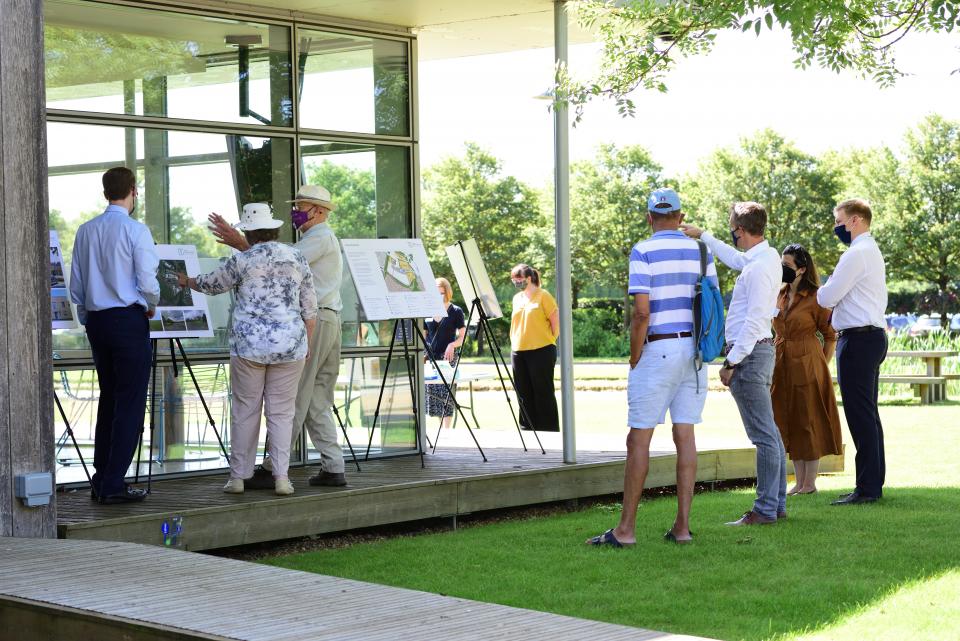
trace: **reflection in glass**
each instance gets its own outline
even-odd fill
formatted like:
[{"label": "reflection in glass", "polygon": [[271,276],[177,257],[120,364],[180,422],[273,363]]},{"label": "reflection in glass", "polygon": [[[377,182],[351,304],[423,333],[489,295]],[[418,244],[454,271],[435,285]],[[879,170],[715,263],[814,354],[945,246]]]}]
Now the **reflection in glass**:
[{"label": "reflection in glass", "polygon": [[[77,227],[102,212],[106,205],[102,192],[101,175],[108,168],[119,165],[135,168],[138,176],[140,198],[135,216],[149,225],[156,243],[189,244],[197,247],[202,269],[211,270],[230,250],[216,241],[206,228],[207,214],[216,211],[232,222],[238,221],[238,210],[247,202],[267,202],[284,211],[293,192],[292,177],[293,145],[291,139],[158,130],[50,122],[48,126],[50,228],[58,231],[68,272]],[[226,297],[209,299],[215,330],[215,339],[185,339],[184,346],[191,350],[206,349],[225,350],[229,303]],[[83,328],[54,332],[54,349],[59,350],[88,350]],[[287,219],[280,237],[292,241],[293,234]]]},{"label": "reflection in glass", "polygon": [[[408,147],[373,144],[352,144],[302,140],[300,144],[302,181],[306,184],[321,185],[329,190],[336,207],[328,222],[339,238],[407,238],[412,236],[412,217],[410,209],[410,156]],[[348,266],[345,261],[341,295],[343,303],[343,346],[376,346],[384,344],[379,340],[379,322],[365,322],[357,293]]]},{"label": "reflection in glass", "polygon": [[45,7],[45,41],[47,108],[282,126],[292,126],[290,27],[278,26],[73,0],[47,0]]},{"label": "reflection in glass", "polygon": [[300,127],[305,128],[404,136],[409,134],[409,83],[407,43],[400,41],[387,40],[307,29],[297,29],[301,69],[301,82],[299,104]]},{"label": "reflection in glass", "polygon": [[[386,356],[343,358],[338,378],[334,402],[355,453],[361,460],[366,451],[386,364]],[[371,454],[393,454],[415,450],[417,446],[407,366],[404,357],[395,355],[391,362],[371,446]],[[338,435],[343,451],[348,475],[351,471],[352,457],[341,430]],[[307,436],[308,460],[312,462],[319,460],[320,456]],[[416,360],[411,353],[410,364],[415,367]]]},{"label": "reflection in glass", "polygon": [[[222,456],[217,435],[208,420],[208,409],[220,436],[229,452],[229,424],[231,392],[229,378],[229,366],[225,364],[193,365],[193,370],[206,404],[206,410],[189,376],[180,366],[179,377],[173,377],[173,368],[169,366],[168,353],[164,342],[160,354],[161,364],[157,371],[157,401],[153,435],[146,429],[142,443],[140,476],[145,478],[149,465],[150,441],[153,437],[153,475],[225,468],[228,462]],[[76,438],[82,455],[91,473],[99,391],[96,372],[92,369],[54,371],[53,385]],[[59,413],[55,413],[56,447],[56,479],[58,483],[78,483],[87,481],[77,452],[69,438]],[[129,477],[135,475],[137,456],[127,473]]]}]

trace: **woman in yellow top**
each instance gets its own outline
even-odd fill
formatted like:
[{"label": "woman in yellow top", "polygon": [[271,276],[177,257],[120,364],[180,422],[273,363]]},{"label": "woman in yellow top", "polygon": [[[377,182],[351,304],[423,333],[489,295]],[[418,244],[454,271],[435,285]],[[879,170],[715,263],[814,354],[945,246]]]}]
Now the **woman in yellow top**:
[{"label": "woman in yellow top", "polygon": [[559,333],[559,316],[557,304],[553,296],[541,287],[540,275],[536,270],[524,263],[512,268],[511,279],[515,287],[520,290],[513,298],[510,336],[511,340],[513,376],[520,407],[520,420],[522,429],[559,432],[559,420],[553,378],[557,356],[556,339]]}]

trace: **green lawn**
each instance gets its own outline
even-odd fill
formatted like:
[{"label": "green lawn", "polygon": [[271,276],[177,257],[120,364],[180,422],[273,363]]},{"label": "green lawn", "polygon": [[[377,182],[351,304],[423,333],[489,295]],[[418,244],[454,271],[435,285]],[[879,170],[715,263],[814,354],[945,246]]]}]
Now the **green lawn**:
[{"label": "green lawn", "polygon": [[[751,506],[751,490],[700,494],[694,501],[695,544],[683,547],[665,544],[660,537],[672,521],[674,502],[669,498],[644,501],[640,510],[637,547],[628,550],[594,549],[582,545],[583,539],[616,524],[617,506],[597,506],[577,512],[463,528],[454,532],[400,538],[271,559],[274,565],[635,626],[724,639],[882,640],[957,640],[960,636],[960,426],[960,405],[928,407],[884,406],[881,410],[887,433],[888,487],[879,506],[830,507],[829,500],[852,485],[853,448],[848,446],[848,473],[820,480],[821,494],[789,498],[787,523],[745,531],[722,526]],[[623,432],[613,393],[577,394],[580,431],[587,416],[605,419],[592,424],[600,431]],[[728,394],[711,394],[707,419],[699,434],[734,429],[735,412]]]}]

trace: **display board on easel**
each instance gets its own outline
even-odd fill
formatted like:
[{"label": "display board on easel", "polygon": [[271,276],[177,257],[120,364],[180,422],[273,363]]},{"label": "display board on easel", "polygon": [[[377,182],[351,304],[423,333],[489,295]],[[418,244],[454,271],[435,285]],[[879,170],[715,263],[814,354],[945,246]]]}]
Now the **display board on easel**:
[{"label": "display board on easel", "polygon": [[[365,317],[370,321],[395,320],[368,441],[365,458],[369,458],[373,437],[380,415],[386,383],[395,351],[401,348],[407,369],[407,375],[413,407],[412,415],[422,467],[424,464],[418,395],[415,372],[419,369],[419,359],[415,357],[418,346],[422,345],[426,356],[436,369],[436,361],[427,348],[426,340],[415,319],[446,316],[446,308],[438,288],[421,239],[342,239],[341,244]],[[454,398],[455,405],[484,460],[487,460],[459,404]],[[452,390],[443,373],[439,372],[442,383],[452,396]]]},{"label": "display board on easel", "polygon": [[52,329],[71,329],[77,327],[76,316],[69,295],[67,283],[66,270],[58,234],[56,230],[49,230],[51,304],[52,322]]},{"label": "display board on easel", "polygon": [[445,316],[446,311],[421,239],[342,239],[341,244],[367,321],[406,319]]},{"label": "display board on easel", "polygon": [[485,316],[488,320],[500,318],[503,314],[475,239],[471,238],[459,242],[446,248],[446,252],[456,279],[465,300],[468,304],[475,300],[479,301]]},{"label": "display board on easel", "polygon": [[151,339],[176,338],[211,338],[214,334],[206,295],[178,285],[177,273],[185,273],[192,278],[200,274],[200,269],[196,246],[190,245],[157,245],[155,249],[160,261],[157,276],[160,286],[160,297],[154,317],[149,321]]}]

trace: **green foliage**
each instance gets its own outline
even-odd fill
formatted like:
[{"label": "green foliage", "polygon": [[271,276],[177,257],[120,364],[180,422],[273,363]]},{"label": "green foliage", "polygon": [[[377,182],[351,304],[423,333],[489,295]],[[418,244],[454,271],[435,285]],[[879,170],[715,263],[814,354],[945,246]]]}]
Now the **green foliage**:
[{"label": "green foliage", "polygon": [[613,144],[600,146],[594,160],[574,163],[571,168],[571,249],[573,284],[574,292],[578,292],[588,285],[610,288],[622,292],[626,297],[630,251],[636,243],[650,234],[646,211],[646,199],[650,192],[657,187],[672,184],[660,178],[661,166],[654,161],[648,151],[639,146],[617,147]]},{"label": "green foliage", "polygon": [[494,286],[506,282],[512,267],[519,263],[527,263],[539,270],[547,283],[553,264],[552,223],[541,210],[538,192],[511,176],[502,176],[500,161],[474,143],[466,143],[465,157],[445,159],[424,171],[423,180],[425,195],[422,210],[422,234],[429,258],[437,276],[453,277],[444,248],[460,240],[475,238]]},{"label": "green foliage", "polygon": [[169,214],[170,231],[169,238],[170,244],[196,245],[198,252],[198,256],[205,257],[229,256],[230,251],[227,247],[218,243],[206,227],[206,225],[198,223],[193,217],[191,207],[171,207]]},{"label": "green foliage", "polygon": [[951,31],[960,25],[960,1],[917,2],[910,0],[860,0],[856,2],[823,2],[819,0],[778,0],[762,2],[729,0],[684,2],[668,2],[661,0],[626,0],[614,3],[607,0],[583,0],[577,5],[580,24],[595,32],[603,47],[601,69],[591,81],[576,80],[562,67],[557,69],[556,98],[574,105],[576,121],[581,119],[584,105],[598,96],[613,99],[622,115],[633,115],[636,107],[627,94],[639,87],[666,92],[665,75],[679,59],[710,52],[718,32],[726,30],[752,31],[758,36],[764,31],[783,29],[789,34],[796,54],[795,65],[803,69],[815,65],[835,71],[852,70],[882,86],[892,85],[900,75],[894,55],[894,45],[908,32]]},{"label": "green foliage", "polygon": [[789,243],[801,243],[809,250],[821,272],[829,275],[839,258],[841,247],[834,236],[832,211],[840,186],[834,170],[804,152],[772,130],[763,130],[751,137],[742,139],[739,149],[718,149],[701,164],[696,174],[684,181],[682,195],[688,220],[712,231],[719,239],[728,240],[730,205],[736,201],[757,201],[767,209],[769,225],[767,236],[772,246],[780,250]]},{"label": "green foliage", "polygon": [[623,327],[621,306],[612,307],[581,308],[573,310],[573,348],[575,357],[598,357],[621,358],[629,356],[629,334]]},{"label": "green foliage", "polygon": [[945,324],[951,301],[955,300],[960,279],[960,121],[947,120],[938,115],[929,115],[905,135],[904,160],[900,161],[889,149],[882,149],[848,152],[840,163],[832,159],[841,169],[842,197],[858,196],[868,199],[875,208],[874,230],[884,252],[890,279],[911,280],[934,284],[938,290],[938,307]]},{"label": "green foliage", "polygon": [[372,171],[366,170],[354,169],[323,160],[320,164],[308,170],[305,180],[307,184],[320,185],[329,190],[337,206],[329,220],[329,224],[340,238],[377,238],[377,233],[375,176]]}]

